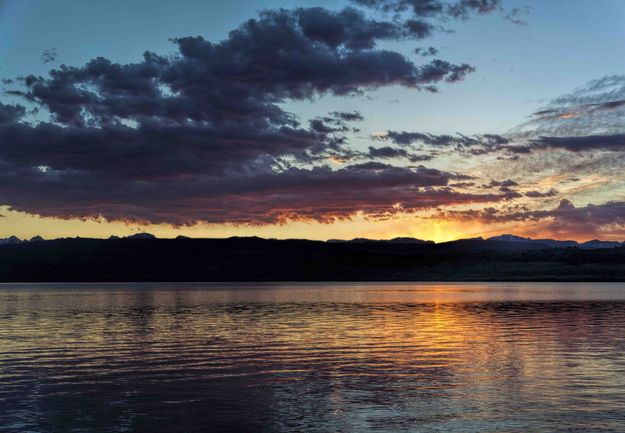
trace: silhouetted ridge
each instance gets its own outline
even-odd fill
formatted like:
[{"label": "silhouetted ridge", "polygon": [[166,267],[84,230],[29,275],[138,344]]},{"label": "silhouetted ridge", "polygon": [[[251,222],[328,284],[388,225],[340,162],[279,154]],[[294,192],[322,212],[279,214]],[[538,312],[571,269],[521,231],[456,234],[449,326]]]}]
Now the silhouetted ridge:
[{"label": "silhouetted ridge", "polygon": [[625,245],[625,243],[614,241],[603,241],[595,239],[596,240],[591,240],[578,245],[582,248],[596,249],[603,248],[613,248]]},{"label": "silhouetted ridge", "polygon": [[69,281],[490,281],[625,281],[625,248],[618,243],[594,241],[570,247],[566,241],[524,240],[505,238],[499,240],[467,239],[437,244],[415,240],[357,241],[329,242],[302,240],[283,240],[235,237],[224,239],[158,239],[151,236],[134,236],[125,238],[104,240],[74,238],[29,242],[12,239],[0,245],[0,281],[42,282]]},{"label": "silhouetted ridge", "polygon": [[411,244],[434,244],[433,241],[417,239],[418,238],[404,237],[398,237],[386,240],[382,240],[365,238],[356,238],[349,240],[331,239],[326,242],[333,243],[366,243],[370,242],[383,243]]},{"label": "silhouetted ridge", "polygon": [[564,248],[569,247],[593,248],[597,249],[602,248],[612,248],[622,246],[624,243],[613,241],[607,241],[593,240],[582,243],[581,244],[573,240],[536,239],[521,237],[509,234],[505,234],[503,235],[496,236],[486,239],[490,241],[523,243],[532,244],[543,247],[560,247]]},{"label": "silhouetted ridge", "polygon": [[156,239],[156,238],[153,234],[147,233],[138,233],[126,237],[126,239]]},{"label": "silhouetted ridge", "polygon": [[11,236],[3,239],[0,239],[0,244],[18,244],[22,242],[23,241],[15,236]]}]

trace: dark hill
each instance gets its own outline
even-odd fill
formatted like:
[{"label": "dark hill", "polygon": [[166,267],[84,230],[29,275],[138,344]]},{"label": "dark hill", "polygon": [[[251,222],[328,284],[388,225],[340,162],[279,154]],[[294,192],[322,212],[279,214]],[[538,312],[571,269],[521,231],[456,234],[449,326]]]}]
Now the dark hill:
[{"label": "dark hill", "polygon": [[65,239],[0,245],[0,281],[9,282],[118,281],[429,281],[494,281],[625,281],[625,247],[594,249],[576,247],[544,248],[541,243],[472,239],[436,244],[413,242],[341,242],[335,243],[304,240],[268,240],[257,238],[202,239],[158,239],[141,237],[103,240],[95,239]]}]

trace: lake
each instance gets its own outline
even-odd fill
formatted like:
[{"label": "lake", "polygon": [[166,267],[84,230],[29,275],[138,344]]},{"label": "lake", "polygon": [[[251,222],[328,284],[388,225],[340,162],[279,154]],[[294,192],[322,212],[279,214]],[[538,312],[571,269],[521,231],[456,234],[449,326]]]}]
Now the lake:
[{"label": "lake", "polygon": [[622,432],[625,424],[625,284],[585,283],[528,283],[179,284],[64,284],[0,285],[0,432],[528,432]]}]

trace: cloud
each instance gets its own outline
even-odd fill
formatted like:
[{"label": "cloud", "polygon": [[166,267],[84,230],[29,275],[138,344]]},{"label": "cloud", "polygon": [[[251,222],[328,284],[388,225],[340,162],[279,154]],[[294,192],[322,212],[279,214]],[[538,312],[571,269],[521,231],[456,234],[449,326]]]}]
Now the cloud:
[{"label": "cloud", "polygon": [[491,180],[491,182],[487,184],[481,186],[482,189],[490,189],[497,188],[499,191],[507,194],[508,199],[517,198],[522,197],[522,194],[513,189],[519,185],[516,181],[509,179],[502,181]]},{"label": "cloud", "polygon": [[509,179],[502,181],[491,180],[491,182],[487,184],[482,185],[481,188],[498,188],[505,191],[510,191],[510,188],[519,186],[519,185],[516,181]]},{"label": "cloud", "polygon": [[[422,167],[402,168],[380,163],[393,151],[370,148],[370,161],[333,170],[322,164],[329,158],[350,159],[356,152],[349,147],[347,135],[355,129],[349,124],[364,119],[359,112],[337,112],[302,123],[298,117],[282,108],[285,102],[308,100],[324,95],[347,96],[386,86],[401,86],[409,89],[435,91],[439,83],[460,81],[474,67],[436,59],[418,65],[397,51],[379,48],[379,42],[423,38],[439,28],[426,3],[408,2],[413,14],[409,19],[373,19],[354,6],[335,11],[319,8],[308,8],[267,10],[236,28],[222,41],[214,43],[198,36],[173,39],[177,52],[166,57],[147,51],[141,62],[122,64],[98,56],[82,66],[60,66],[44,77],[27,75],[9,84],[23,87],[7,91],[41,111],[35,120],[22,106],[0,105],[0,195],[3,204],[20,211],[64,218],[103,218],[115,220],[181,224],[200,222],[262,224],[301,219],[329,220],[349,217],[360,212],[372,217],[402,210],[408,211],[458,203],[495,202],[509,198],[507,194],[462,194],[447,185],[467,178],[461,175]],[[487,13],[492,2],[464,1],[444,4],[447,17],[463,18],[468,13]],[[414,162],[430,158],[410,152],[395,149],[396,154]]]},{"label": "cloud", "polygon": [[615,134],[613,135],[598,135],[582,136],[560,137],[541,137],[530,141],[530,148],[554,148],[561,149],[573,152],[579,152],[593,150],[620,151],[625,150],[625,134]]},{"label": "cloud", "polygon": [[555,208],[548,210],[530,210],[516,205],[508,208],[504,207],[500,209],[489,207],[477,210],[449,211],[438,214],[436,218],[442,218],[466,221],[478,221],[485,224],[506,223],[526,223],[539,222],[541,231],[554,234],[563,234],[574,237],[585,236],[597,236],[603,233],[617,232],[622,233],[625,228],[625,202],[612,201],[597,205],[589,204],[578,208],[570,201],[563,198]]},{"label": "cloud", "polygon": [[550,190],[543,192],[537,191],[533,191],[535,190],[525,192],[523,195],[530,198],[549,198],[557,196],[559,193],[556,189],[552,188]]},{"label": "cloud", "polygon": [[496,134],[485,134],[469,136],[461,134],[451,135],[441,135],[419,132],[393,131],[392,130],[372,137],[376,140],[388,140],[398,145],[403,146],[419,145],[426,146],[433,148],[448,148],[459,152],[468,153],[475,155],[490,153],[502,150],[510,150],[514,151],[513,146],[509,146],[510,142],[507,138]]},{"label": "cloud", "polygon": [[505,194],[472,194],[460,193],[447,186],[450,180],[464,177],[424,167],[413,169],[395,167],[377,162],[371,162],[334,170],[324,167],[308,169],[290,168],[279,173],[253,174],[233,176],[187,176],[177,173],[166,176],[159,169],[157,177],[139,176],[138,180],[129,180],[122,177],[102,175],[97,177],[87,172],[44,169],[0,167],[0,194],[13,208],[35,214],[68,218],[87,218],[98,216],[111,220],[115,220],[178,224],[191,224],[201,221],[218,223],[253,224],[283,223],[289,220],[314,220],[326,222],[350,217],[360,212],[371,218],[402,212],[409,212],[443,205],[494,202],[507,199]]},{"label": "cloud", "polygon": [[25,108],[19,105],[8,105],[0,103],[0,125],[5,124],[10,124],[15,123],[24,116],[26,112]]},{"label": "cloud", "polygon": [[306,99],[323,94],[350,95],[381,86],[398,85],[415,89],[435,90],[437,82],[456,82],[474,69],[468,64],[457,65],[437,59],[422,65],[416,65],[398,52],[375,49],[377,41],[407,37],[395,23],[374,21],[351,7],[335,13],[318,7],[292,10],[272,10],[263,12],[259,18],[250,20],[231,32],[229,38],[215,45],[201,37],[186,37],[174,39],[180,53],[172,59],[146,53],[142,63],[120,65],[103,58],[97,58],[80,68],[62,66],[52,71],[49,79],[31,76],[24,79],[29,88],[28,97],[48,108],[58,122],[80,126],[89,123],[104,125],[126,119],[158,118],[176,122],[188,121],[223,122],[289,123],[292,119],[276,105],[282,101]]},{"label": "cloud", "polygon": [[588,151],[625,151],[625,76],[614,75],[591,81],[569,93],[558,97],[531,115],[531,119],[508,131],[505,135],[485,134],[469,136],[460,134],[452,135],[438,135],[422,132],[388,131],[373,138],[380,140],[388,140],[400,146],[417,145],[452,149],[457,152],[472,155],[483,155],[495,153],[503,153],[500,159],[514,160],[519,159],[519,155],[529,154],[537,150],[557,149],[576,153]]},{"label": "cloud", "polygon": [[524,7],[520,8],[513,8],[503,17],[514,24],[521,25],[528,25],[528,23],[525,19],[530,13],[530,7]]},{"label": "cloud", "polygon": [[506,151],[513,154],[530,153],[537,150],[557,149],[577,153],[588,151],[625,151],[625,82],[624,75],[612,75],[593,80],[567,94],[555,98],[530,116],[529,120],[513,128],[504,135],[514,144],[507,147]]},{"label": "cloud", "polygon": [[40,57],[42,62],[45,64],[56,61],[58,54],[56,48],[50,48],[48,49],[47,49],[42,52]]},{"label": "cloud", "polygon": [[356,121],[363,121],[364,117],[357,111],[349,112],[339,112],[335,111],[335,112],[330,113],[335,119],[339,119],[343,121],[349,121],[347,122]]},{"label": "cloud", "polygon": [[465,19],[474,13],[481,14],[485,14],[493,12],[501,8],[501,0],[461,0],[452,2],[439,0],[352,0],[352,2],[359,5],[378,9],[387,12],[407,12],[415,17],[424,18],[436,18],[449,17]]},{"label": "cloud", "polygon": [[625,225],[625,203],[613,201],[598,205],[589,204],[582,207],[576,207],[569,200],[563,199],[558,206],[558,207],[550,211],[534,211],[529,213],[531,218],[553,218],[556,223],[563,225],[570,225],[578,227],[581,229],[597,231],[601,227],[612,225],[616,225],[621,226]]},{"label": "cloud", "polygon": [[418,132],[392,131],[388,131],[387,134],[381,137],[383,139],[389,139],[397,144],[404,145],[415,144],[419,143],[434,146],[454,146],[467,147],[481,145],[491,146],[507,144],[509,140],[502,136],[494,134],[489,134],[470,136],[460,134],[454,135],[440,135]]},{"label": "cloud", "polygon": [[593,80],[567,94],[556,97],[533,114],[529,120],[511,129],[506,135],[512,139],[535,139],[542,136],[547,137],[573,137],[580,136],[625,134],[625,125],[623,121],[625,114],[625,75],[612,75]]},{"label": "cloud", "polygon": [[520,185],[515,181],[510,179],[506,179],[508,180],[501,181],[491,180],[491,182],[487,185],[486,186],[491,188],[494,187],[511,187]]},{"label": "cloud", "polygon": [[427,47],[429,48],[417,48],[414,50],[416,55],[417,54],[423,57],[434,56],[438,54],[438,50],[436,48],[432,47]]},{"label": "cloud", "polygon": [[433,155],[422,154],[420,155],[409,152],[405,149],[387,146],[375,148],[376,147],[369,147],[368,152],[366,156],[371,159],[384,159],[403,158],[413,162],[427,161],[433,159]]},{"label": "cloud", "polygon": [[404,158],[408,156],[408,152],[404,149],[399,148],[395,148],[388,146],[377,148],[369,147],[368,155],[372,158],[393,158],[404,157]]},{"label": "cloud", "polygon": [[470,188],[475,186],[475,182],[457,182],[453,183],[450,183],[449,185],[450,187],[459,188]]}]

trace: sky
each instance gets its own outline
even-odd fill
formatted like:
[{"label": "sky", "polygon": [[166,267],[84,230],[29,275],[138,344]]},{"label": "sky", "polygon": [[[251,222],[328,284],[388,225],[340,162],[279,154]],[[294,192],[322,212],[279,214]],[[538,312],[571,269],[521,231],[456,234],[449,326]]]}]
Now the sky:
[{"label": "sky", "polygon": [[163,237],[187,236],[202,237],[251,236],[316,239],[408,236],[439,241],[507,233],[534,237],[625,240],[625,130],[625,58],[622,54],[625,8],[623,1],[439,0],[255,1],[206,2],[197,0],[159,1],[0,0],[0,236],[103,237],[147,231]]}]

